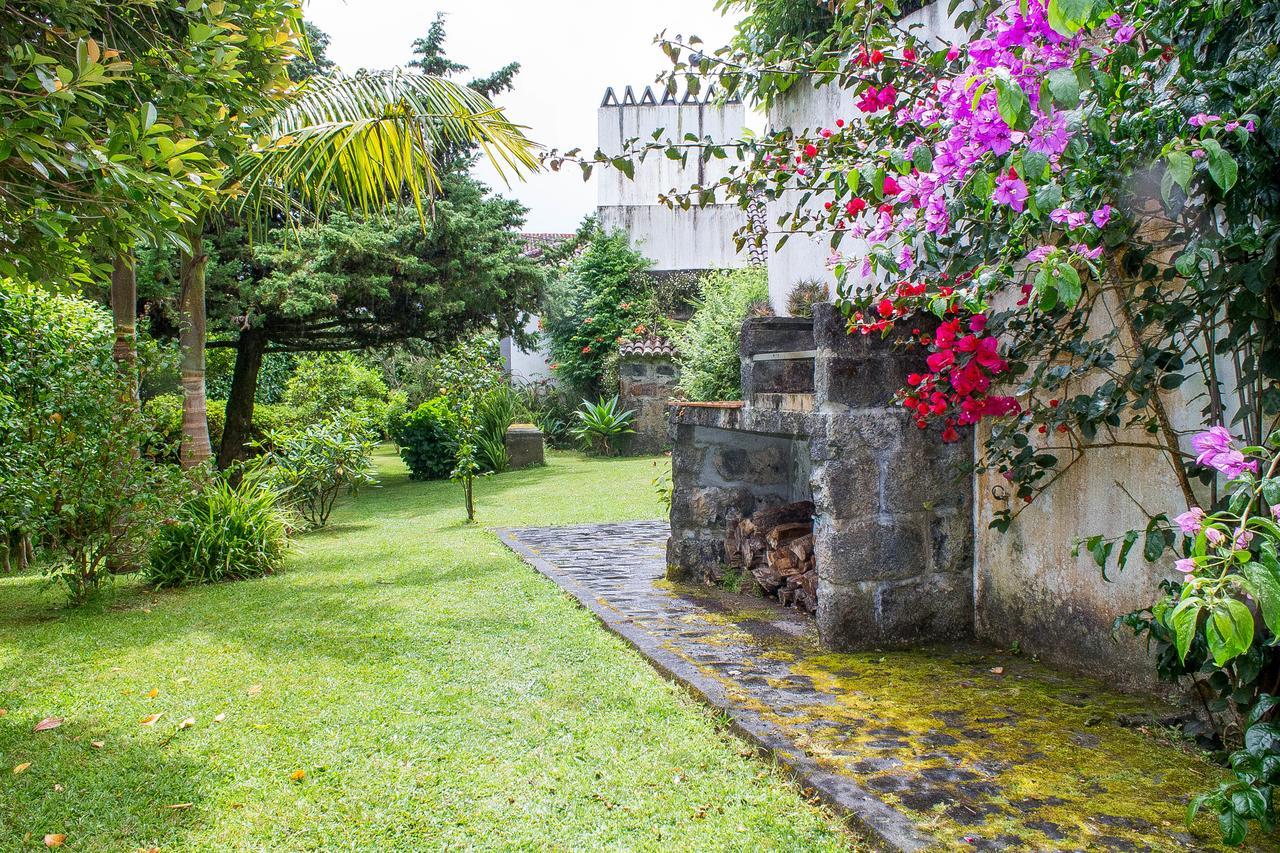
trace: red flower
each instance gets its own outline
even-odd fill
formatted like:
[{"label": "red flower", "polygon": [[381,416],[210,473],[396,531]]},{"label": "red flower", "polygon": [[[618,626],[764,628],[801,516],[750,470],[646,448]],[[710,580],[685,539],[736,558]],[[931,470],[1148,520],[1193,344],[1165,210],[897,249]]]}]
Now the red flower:
[{"label": "red flower", "polygon": [[892,176],[886,176],[883,185],[883,192],[885,196],[896,195],[901,191],[901,187]]},{"label": "red flower", "polygon": [[812,159],[818,155],[818,149],[814,144],[810,143],[805,145],[804,150],[804,156],[809,159]]},{"label": "red flower", "polygon": [[846,211],[848,215],[852,216],[864,211],[867,207],[867,202],[861,198],[852,198],[846,205]]},{"label": "red flower", "polygon": [[916,58],[916,53],[913,48],[907,47],[903,52],[903,57],[908,61],[914,61]]},{"label": "red flower", "polygon": [[582,347],[581,351],[584,355],[591,352],[591,348],[589,345],[587,346]]},{"label": "red flower", "polygon": [[882,299],[877,306],[877,311],[881,317],[886,318],[892,317],[894,313],[894,305],[891,299]]},{"label": "red flower", "polygon": [[869,58],[872,64],[878,64],[884,61],[884,53],[878,49],[872,51]]}]

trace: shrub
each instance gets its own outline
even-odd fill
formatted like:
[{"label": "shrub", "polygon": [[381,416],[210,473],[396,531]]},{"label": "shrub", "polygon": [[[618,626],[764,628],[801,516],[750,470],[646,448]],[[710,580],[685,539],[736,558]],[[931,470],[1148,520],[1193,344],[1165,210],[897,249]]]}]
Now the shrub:
[{"label": "shrub", "polygon": [[182,503],[175,514],[160,525],[151,544],[145,575],[148,582],[157,588],[255,578],[275,573],[282,567],[288,544],[286,521],[273,493],[258,483],[245,480],[236,488],[218,477],[198,493]]},{"label": "shrub", "polygon": [[741,397],[739,347],[742,322],[750,315],[753,305],[768,298],[767,272],[762,268],[745,268],[737,270],[713,272],[704,279],[702,298],[693,317],[681,332],[677,345],[681,370],[680,386],[689,400],[697,401],[737,400]]},{"label": "shrub", "polygon": [[611,234],[597,233],[586,250],[550,288],[543,322],[548,338],[556,372],[584,392],[595,393],[602,389],[609,353],[616,353],[617,340],[645,333],[637,331],[654,322],[655,302],[652,287],[644,273],[651,262],[630,248],[625,233],[617,232]]},{"label": "shrub", "polygon": [[34,556],[54,583],[63,585],[73,600],[80,601],[94,592],[110,571],[133,567],[142,558],[144,535],[180,486],[173,471],[140,458],[137,449],[148,433],[125,380],[112,359],[113,334],[109,315],[85,300],[22,289],[0,281],[0,543],[7,563],[9,546],[15,545],[20,566]]},{"label": "shrub", "polygon": [[519,393],[508,384],[501,384],[488,391],[480,400],[477,409],[479,428],[477,436],[477,456],[482,468],[495,473],[502,473],[509,468],[509,459],[505,445],[505,435],[508,428],[519,418],[530,416],[524,407]]},{"label": "shrub", "polygon": [[571,426],[580,400],[550,380],[540,380],[521,383],[514,386],[521,399],[522,406],[528,413],[532,421],[542,432],[549,445],[553,447],[567,447],[572,439]]},{"label": "shrub", "polygon": [[[143,449],[144,455],[153,460],[177,464],[179,447],[182,437],[182,396],[178,394],[163,394],[147,401],[142,407],[149,429]],[[262,451],[270,450],[270,436],[290,426],[295,420],[295,411],[285,404],[275,405],[259,403],[255,405],[250,434],[250,446]],[[208,420],[211,443],[216,447],[220,445],[225,423],[225,401],[209,399],[207,403]]]},{"label": "shrub", "polygon": [[347,411],[370,423],[380,434],[385,432],[391,402],[387,385],[380,372],[362,363],[351,353],[310,355],[299,358],[294,372],[287,382],[283,402],[291,411],[293,420],[300,425],[318,424]]},{"label": "shrub", "polygon": [[400,455],[409,469],[411,480],[436,480],[448,478],[453,470],[458,436],[457,421],[445,397],[437,397],[422,404],[397,422],[392,436],[400,448]]},{"label": "shrub", "polygon": [[616,395],[609,400],[595,403],[585,402],[577,413],[578,425],[573,432],[588,450],[598,450],[608,457],[614,449],[610,444],[622,436],[634,432],[630,425],[635,412],[620,410],[619,399]]},{"label": "shrub", "polygon": [[376,483],[372,466],[373,435],[366,422],[348,413],[341,413],[331,419],[306,426],[296,431],[272,435],[273,448],[251,472],[250,480],[263,483],[276,492],[282,505],[298,513],[310,527],[324,527],[338,498],[344,494],[355,494],[361,488]]},{"label": "shrub", "polygon": [[798,281],[788,296],[787,310],[790,314],[797,317],[813,317],[813,305],[830,301],[830,288],[826,283],[815,279]]}]

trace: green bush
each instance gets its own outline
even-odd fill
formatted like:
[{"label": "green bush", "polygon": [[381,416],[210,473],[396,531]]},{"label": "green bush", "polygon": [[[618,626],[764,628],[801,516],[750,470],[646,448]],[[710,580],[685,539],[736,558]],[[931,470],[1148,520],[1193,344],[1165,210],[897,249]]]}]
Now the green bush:
[{"label": "green bush", "polygon": [[371,425],[385,437],[389,411],[393,404],[388,388],[380,372],[362,363],[352,353],[305,355],[299,358],[285,389],[283,404],[290,409],[293,421],[300,425],[318,424],[346,412],[351,412]]},{"label": "green bush", "polygon": [[173,517],[165,520],[156,531],[151,544],[145,579],[157,588],[255,578],[275,573],[282,567],[288,544],[286,521],[273,493],[257,483],[245,480],[236,488],[219,478],[181,504]]},{"label": "green bush", "polygon": [[278,494],[281,505],[299,514],[309,527],[324,527],[338,499],[342,494],[356,494],[359,489],[376,483],[372,460],[375,436],[365,420],[351,413],[340,413],[331,419],[271,436],[272,450],[250,469],[250,480],[263,483]]},{"label": "green bush", "polygon": [[[182,437],[182,396],[178,394],[162,394],[143,403],[143,411],[152,432],[147,438],[143,448],[144,455],[156,461],[178,463],[178,450]],[[270,435],[285,429],[295,422],[294,411],[287,405],[260,404],[255,405],[250,434],[250,446],[265,451],[270,449]],[[215,448],[220,445],[225,423],[225,401],[209,399],[207,403],[207,413],[211,443]]]},{"label": "green bush", "polygon": [[448,478],[453,470],[456,451],[458,426],[448,401],[443,397],[437,397],[422,404],[394,424],[393,440],[400,446],[400,455],[409,469],[411,480],[436,480]]},{"label": "green bush", "polygon": [[507,384],[503,383],[491,389],[481,398],[477,407],[479,430],[477,437],[477,455],[482,468],[487,472],[502,473],[508,469],[510,460],[505,445],[506,430],[519,419],[531,417],[523,404],[520,393]]},{"label": "green bush", "polygon": [[131,397],[131,385],[120,373],[112,357],[113,334],[110,315],[85,300],[19,287],[0,279],[0,567],[28,567],[33,557],[54,583],[62,585],[76,602],[92,594],[111,571],[135,567],[144,555],[145,537],[181,487],[173,469],[155,465],[135,452],[149,432]]},{"label": "green bush", "polygon": [[767,272],[762,268],[752,267],[735,270],[712,272],[703,281],[703,294],[695,314],[682,331],[677,342],[681,372],[680,387],[691,401],[717,401],[736,400],[741,398],[739,347],[742,322],[751,314],[753,305],[768,298]]},{"label": "green bush", "polygon": [[578,423],[574,431],[586,450],[600,452],[607,457],[616,449],[616,442],[623,436],[635,432],[630,425],[635,413],[630,410],[622,410],[616,395],[609,400],[592,403],[585,400],[580,409],[576,414]]}]

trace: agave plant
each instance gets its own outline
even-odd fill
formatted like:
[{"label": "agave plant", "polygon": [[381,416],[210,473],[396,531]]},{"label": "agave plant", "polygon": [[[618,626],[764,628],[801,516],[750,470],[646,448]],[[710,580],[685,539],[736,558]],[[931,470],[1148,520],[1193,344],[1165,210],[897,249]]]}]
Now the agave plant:
[{"label": "agave plant", "polygon": [[586,400],[576,414],[578,425],[573,432],[588,450],[594,449],[598,444],[602,453],[607,456],[612,454],[611,440],[635,432],[630,425],[635,413],[630,410],[622,410],[616,394],[611,400],[592,403]]}]

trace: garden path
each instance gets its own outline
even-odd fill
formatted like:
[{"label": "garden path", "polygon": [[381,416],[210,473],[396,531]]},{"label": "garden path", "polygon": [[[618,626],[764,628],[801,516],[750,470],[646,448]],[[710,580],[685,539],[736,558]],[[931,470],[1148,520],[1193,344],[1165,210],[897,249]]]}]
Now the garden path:
[{"label": "garden path", "polygon": [[[904,652],[829,653],[819,649],[810,623],[801,615],[758,598],[715,589],[679,587],[663,580],[667,526],[663,521],[498,530],[503,542],[579,601],[659,669],[729,716],[735,728],[787,767],[805,784],[893,849],[1066,850],[1216,850],[1216,823],[1206,815],[1189,831],[1181,820],[1189,795],[1214,783],[1220,771],[1161,738],[1160,721],[1171,709],[1109,691],[1099,683],[1065,675],[1014,654],[977,646],[934,647]],[[1253,836],[1250,841],[1267,850],[1274,841]]]}]

